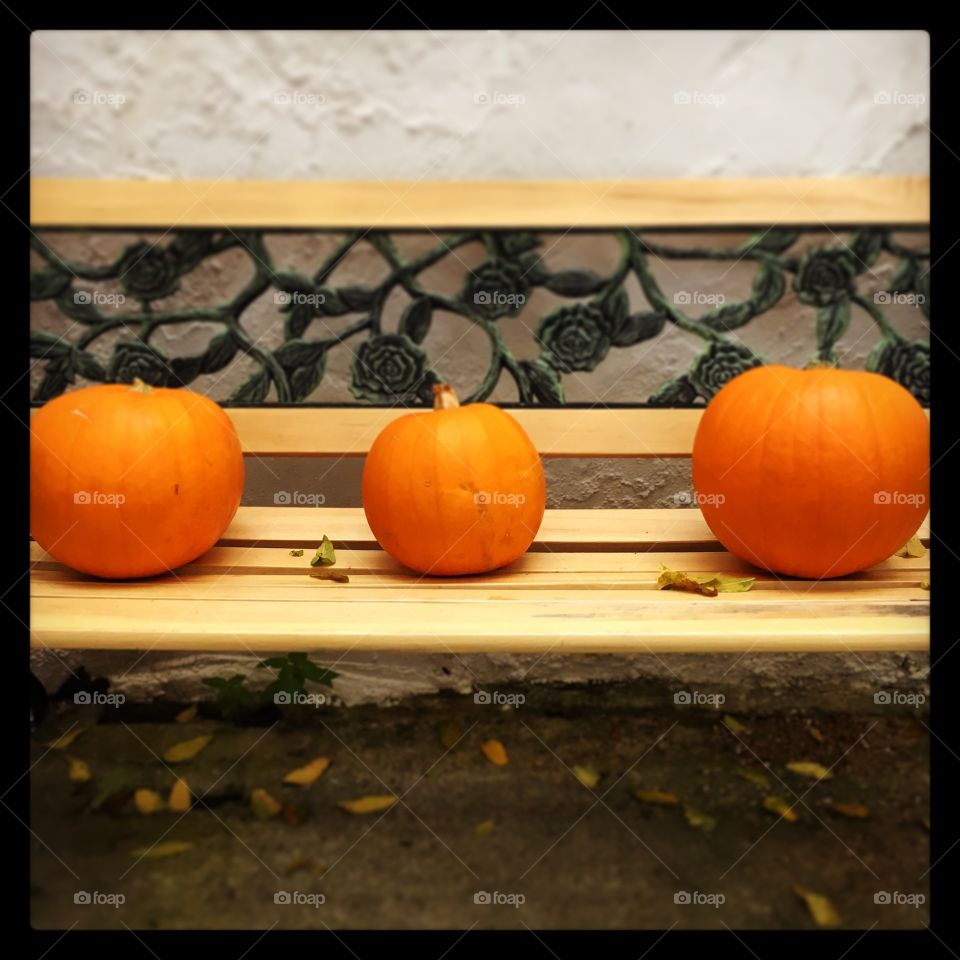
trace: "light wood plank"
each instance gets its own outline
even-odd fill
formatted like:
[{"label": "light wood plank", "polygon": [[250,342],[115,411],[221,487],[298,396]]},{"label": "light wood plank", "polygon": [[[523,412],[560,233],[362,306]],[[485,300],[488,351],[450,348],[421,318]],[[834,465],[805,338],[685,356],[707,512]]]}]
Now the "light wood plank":
[{"label": "light wood plank", "polygon": [[591,605],[482,600],[424,604],[416,601],[410,603],[275,601],[242,604],[234,600],[156,600],[88,599],[79,605],[74,597],[54,597],[35,602],[31,617],[33,645],[61,649],[152,649],[222,651],[372,650],[505,653],[509,652],[572,653],[765,652],[871,650],[924,650],[928,644],[928,624],[922,604],[831,604],[808,616],[798,616],[785,605],[712,604],[709,618],[680,617],[674,604],[630,604],[600,600]]},{"label": "light wood plank", "polygon": [[332,227],[427,228],[478,227],[530,227],[549,228],[594,227],[717,226],[776,223],[801,225],[874,224],[923,224],[929,222],[929,178],[922,176],[872,177],[612,180],[378,181],[134,180],[33,178],[31,182],[31,220],[33,227]]},{"label": "light wood plank", "polygon": [[[702,414],[701,409],[585,409],[569,408],[550,410],[523,408],[509,411],[522,425],[543,457],[687,457],[691,453],[694,436]],[[410,413],[407,409],[345,408],[231,408],[226,411],[234,423],[245,453],[262,456],[364,456],[380,432],[391,422]]]}]

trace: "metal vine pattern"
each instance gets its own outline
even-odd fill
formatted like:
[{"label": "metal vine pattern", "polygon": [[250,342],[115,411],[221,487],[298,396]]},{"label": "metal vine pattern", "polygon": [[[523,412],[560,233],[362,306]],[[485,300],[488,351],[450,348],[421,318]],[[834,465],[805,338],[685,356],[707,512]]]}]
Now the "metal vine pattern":
[{"label": "metal vine pattern", "polygon": [[[834,348],[847,329],[854,309],[865,311],[880,335],[865,365],[900,382],[922,402],[930,402],[929,342],[909,340],[896,331],[883,312],[883,298],[858,292],[858,280],[884,251],[898,260],[888,293],[909,296],[929,318],[929,250],[903,247],[887,229],[859,229],[846,244],[835,240],[791,256],[799,231],[774,228],[759,231],[734,247],[678,249],[656,242],[656,231],[618,231],[619,263],[607,277],[586,269],[550,270],[542,257],[543,239],[530,230],[469,231],[446,237],[416,258],[403,259],[389,233],[365,230],[348,233],[312,277],[274,265],[261,231],[177,230],[159,242],[130,244],[110,265],[92,266],[64,260],[45,240],[34,237],[31,244],[45,265],[31,273],[31,299],[52,300],[79,333],[74,340],[37,329],[31,335],[31,356],[44,362],[44,375],[33,397],[38,403],[59,395],[79,378],[93,382],[128,382],[137,377],[155,386],[186,386],[201,375],[223,371],[241,354],[255,361],[259,369],[233,392],[231,402],[263,404],[273,387],[278,402],[303,402],[320,385],[330,352],[346,348],[353,352],[350,391],[358,404],[429,404],[432,386],[439,379],[422,344],[438,310],[454,313],[483,331],[490,343],[490,362],[482,382],[466,401],[487,399],[504,376],[514,381],[520,405],[563,405],[563,376],[596,369],[610,352],[654,339],[670,324],[701,340],[702,348],[688,370],[637,402],[679,407],[708,400],[733,376],[766,360],[729,334],[777,305],[790,282],[815,327],[815,361],[837,364]],[[749,298],[724,304],[694,319],[664,295],[651,270],[651,258],[748,261],[756,265]],[[243,289],[227,303],[176,309],[156,308],[203,261],[233,247],[246,252],[253,273]],[[534,334],[540,355],[519,361],[507,346],[500,325],[516,314],[536,286],[571,300],[538,318]],[[468,271],[459,294],[451,296],[427,289],[419,275],[464,244],[482,242],[486,261]],[[222,326],[201,354],[170,358],[150,342],[158,328],[187,321],[213,322]],[[344,255],[360,243],[369,244],[384,261],[389,273],[376,285],[336,287],[327,282]],[[243,327],[244,311],[271,289],[279,293],[278,319],[284,323],[284,343],[272,351],[262,348]],[[95,299],[74,287],[74,281],[114,281],[138,309],[121,314],[104,314]],[[387,296],[399,287],[411,298],[396,332],[383,332],[382,313]],[[351,315],[358,318],[324,340],[303,338],[313,318]],[[87,350],[103,335],[120,329],[133,335],[117,342],[107,364]],[[648,303],[634,310],[623,284],[634,274]]]}]

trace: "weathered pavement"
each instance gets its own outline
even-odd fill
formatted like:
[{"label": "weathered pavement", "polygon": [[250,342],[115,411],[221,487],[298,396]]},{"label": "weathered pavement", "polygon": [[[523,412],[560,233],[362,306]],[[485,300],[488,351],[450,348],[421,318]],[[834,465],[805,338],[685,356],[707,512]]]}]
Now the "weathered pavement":
[{"label": "weathered pavement", "polygon": [[[540,688],[518,708],[476,704],[469,696],[429,696],[391,708],[322,706],[272,726],[240,726],[201,716],[188,723],[173,723],[174,704],[148,710],[62,706],[45,719],[32,746],[32,923],[38,928],[298,928],[697,928],[802,928],[816,925],[793,887],[800,885],[829,898],[845,927],[912,928],[929,921],[928,904],[910,905],[928,894],[928,746],[923,714],[911,711],[842,713],[792,712],[735,717],[746,728],[733,733],[722,721],[723,712],[637,697],[629,686],[604,685],[579,688]],[[138,814],[131,795],[134,788],[152,788],[166,796],[177,774],[185,778],[198,798],[189,813]],[[337,808],[337,801],[390,793],[402,798],[388,811],[359,817]],[[213,741],[192,760],[168,766],[158,758],[171,744],[209,733]],[[283,774],[322,754],[333,763],[310,787],[282,785]],[[248,795],[259,786],[291,809],[267,821],[255,817]],[[139,859],[131,852],[159,842],[188,841],[193,847],[163,859]],[[832,778],[818,782],[785,769],[794,761],[815,761],[832,770]],[[654,789],[677,794],[680,804],[665,807],[636,799],[634,789]],[[762,806],[769,795],[796,805],[797,822],[787,822]],[[510,763],[498,768],[479,749],[491,737],[505,744]],[[64,751],[42,746],[77,722],[86,731]],[[122,906],[75,904],[80,891],[125,897]],[[85,760],[93,777],[87,782],[69,781],[67,756]],[[601,778],[592,791],[571,772],[575,765],[596,769]],[[830,803],[865,804],[867,819],[840,816]],[[322,893],[322,905],[275,903],[282,891],[292,900]],[[440,728],[463,735],[450,751],[441,742]],[[712,831],[688,822],[684,806],[696,824],[699,813],[716,819]],[[764,774],[767,785],[745,779],[736,771],[744,767]],[[474,903],[481,892],[509,903]]]}]

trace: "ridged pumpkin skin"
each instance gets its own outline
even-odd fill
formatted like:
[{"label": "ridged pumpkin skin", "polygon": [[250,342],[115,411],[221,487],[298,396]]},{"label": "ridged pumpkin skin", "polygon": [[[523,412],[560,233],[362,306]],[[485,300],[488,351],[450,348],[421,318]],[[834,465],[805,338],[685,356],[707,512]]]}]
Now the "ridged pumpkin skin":
[{"label": "ridged pumpkin skin", "polygon": [[480,403],[408,414],[390,423],[374,441],[366,460],[362,482],[363,505],[369,525],[383,549],[402,564],[420,573],[443,576],[484,573],[510,563],[526,551],[538,531],[545,509],[545,480],[540,458],[523,429],[512,416],[493,405]]},{"label": "ridged pumpkin skin", "polygon": [[57,560],[81,572],[112,579],[143,577],[165,572],[197,558],[216,543],[235,514],[243,491],[244,467],[240,445],[231,421],[216,402],[188,390],[115,384],[95,386],[62,395],[45,404],[31,421],[31,534]]},{"label": "ridged pumpkin skin", "polygon": [[907,390],[881,374],[825,368],[798,369],[772,365],[750,369],[725,385],[707,405],[695,438],[692,457],[693,481],[701,511],[712,532],[729,552],[772,572],[810,579],[836,577],[867,568],[890,557],[916,533],[929,507],[929,425],[923,409]]}]

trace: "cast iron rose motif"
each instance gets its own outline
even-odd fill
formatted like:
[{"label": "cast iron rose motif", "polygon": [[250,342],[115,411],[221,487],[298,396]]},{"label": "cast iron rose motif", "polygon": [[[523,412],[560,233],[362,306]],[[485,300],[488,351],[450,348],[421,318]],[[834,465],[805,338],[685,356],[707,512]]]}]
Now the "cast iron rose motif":
[{"label": "cast iron rose motif", "polygon": [[728,382],[738,375],[753,367],[762,365],[762,361],[745,346],[727,341],[712,341],[707,348],[698,358],[693,368],[688,375],[689,382],[698,395],[708,400]]},{"label": "cast iron rose motif", "polygon": [[149,385],[158,387],[170,385],[174,380],[173,374],[165,356],[147,344],[140,341],[123,341],[116,344],[109,368],[109,377],[112,382],[129,383],[138,378]]},{"label": "cast iron rose motif", "polygon": [[885,339],[878,344],[871,354],[867,362],[867,369],[890,377],[910,391],[919,402],[929,404],[930,400],[930,346],[927,342]]},{"label": "cast iron rose motif", "polygon": [[178,289],[178,268],[176,260],[166,249],[147,243],[140,243],[126,249],[119,265],[119,277],[121,286],[125,293],[140,300],[153,300],[168,296]]},{"label": "cast iron rose motif", "polygon": [[801,259],[794,282],[795,289],[799,298],[802,302],[820,307],[828,306],[848,298],[855,290],[855,279],[857,271],[857,262],[848,248],[819,248],[808,251]]},{"label": "cast iron rose motif", "polygon": [[508,315],[514,315],[521,312],[531,285],[522,266],[509,260],[501,259],[491,259],[479,265],[468,276],[460,298],[472,306],[481,314],[491,320]]},{"label": "cast iron rose motif", "polygon": [[563,372],[582,371],[591,371],[607,356],[611,343],[609,324],[600,308],[592,304],[579,303],[559,308],[543,319],[535,337],[542,347],[544,359]]},{"label": "cast iron rose motif", "polygon": [[359,399],[371,402],[423,399],[428,396],[435,377],[429,369],[427,354],[416,344],[403,334],[386,334],[373,337],[361,343],[357,349],[353,365],[353,381],[350,388],[353,395]]}]

